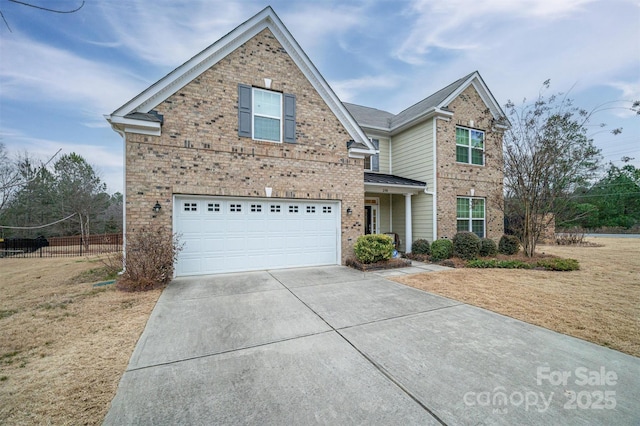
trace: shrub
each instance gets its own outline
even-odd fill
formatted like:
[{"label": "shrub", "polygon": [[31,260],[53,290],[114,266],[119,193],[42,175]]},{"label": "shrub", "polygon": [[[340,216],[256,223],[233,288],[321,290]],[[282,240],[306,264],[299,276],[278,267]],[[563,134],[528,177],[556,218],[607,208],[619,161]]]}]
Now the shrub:
[{"label": "shrub", "polygon": [[458,257],[467,260],[473,259],[477,257],[480,251],[481,242],[480,238],[475,233],[469,232],[459,232],[453,237],[454,254]]},{"label": "shrub", "polygon": [[556,245],[583,245],[585,236],[585,231],[580,228],[575,228],[556,235]]},{"label": "shrub", "polygon": [[431,256],[432,260],[443,260],[451,258],[453,255],[453,244],[450,240],[444,239],[440,239],[434,241],[431,245]]},{"label": "shrub", "polygon": [[163,227],[157,227],[152,229],[144,228],[136,232],[127,235],[125,270],[116,284],[118,289],[126,291],[146,291],[167,284],[173,277],[173,268],[179,252],[183,248],[179,243],[179,237]]},{"label": "shrub", "polygon": [[467,266],[471,268],[493,268],[516,269],[530,269],[533,267],[529,264],[518,260],[509,260],[487,259],[489,260],[481,259],[476,259],[468,262]]},{"label": "shrub", "polygon": [[482,238],[481,241],[480,252],[480,256],[494,256],[498,253],[498,249],[496,244],[492,239],[486,238]]},{"label": "shrub", "polygon": [[415,241],[414,241],[412,245],[412,253],[419,254],[426,254],[426,255],[430,254],[431,250],[430,249],[430,243],[425,239],[419,239]]},{"label": "shrub", "polygon": [[542,259],[537,262],[537,266],[548,270],[555,271],[570,271],[579,270],[579,262],[574,259],[552,258],[548,259]]},{"label": "shrub", "polygon": [[502,254],[509,255],[513,255],[518,253],[520,244],[518,238],[512,235],[503,235],[500,240],[498,246],[498,252]]},{"label": "shrub", "polygon": [[364,264],[374,263],[379,261],[391,259],[394,249],[393,239],[390,236],[382,234],[370,234],[366,235],[363,235],[358,238],[354,246],[354,250],[357,260]]}]

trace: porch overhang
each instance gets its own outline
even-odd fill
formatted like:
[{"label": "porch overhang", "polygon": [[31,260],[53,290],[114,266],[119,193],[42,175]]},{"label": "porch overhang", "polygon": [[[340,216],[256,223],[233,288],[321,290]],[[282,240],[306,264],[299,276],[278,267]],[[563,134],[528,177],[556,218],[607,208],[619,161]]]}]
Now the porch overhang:
[{"label": "porch overhang", "polygon": [[365,172],[364,181],[364,186],[365,192],[375,193],[396,194],[405,194],[410,193],[415,194],[428,191],[427,183],[420,181],[387,174],[373,173]]}]

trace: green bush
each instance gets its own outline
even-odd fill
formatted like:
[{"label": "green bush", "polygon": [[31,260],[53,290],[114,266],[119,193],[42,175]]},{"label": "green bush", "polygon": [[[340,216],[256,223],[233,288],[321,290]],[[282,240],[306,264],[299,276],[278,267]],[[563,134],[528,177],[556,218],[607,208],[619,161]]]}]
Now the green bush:
[{"label": "green bush", "polygon": [[570,271],[579,270],[579,262],[574,259],[551,258],[537,261],[537,266],[548,270],[555,271]]},{"label": "green bush", "polygon": [[512,235],[503,235],[500,240],[498,246],[498,252],[502,254],[509,255],[513,255],[518,253],[520,244],[518,238]]},{"label": "green bush", "polygon": [[431,245],[431,258],[436,261],[441,260],[448,259],[453,256],[453,244],[450,240],[444,239],[440,239],[434,241]]},{"label": "green bush", "polygon": [[354,250],[357,260],[362,263],[368,264],[391,259],[394,249],[393,240],[390,236],[382,234],[369,234],[367,235],[363,235],[358,238],[354,246]]},{"label": "green bush", "polygon": [[459,232],[453,237],[454,255],[463,259],[468,260],[476,258],[480,252],[481,240],[475,233],[469,232]]},{"label": "green bush", "polygon": [[480,252],[480,256],[494,256],[498,253],[498,249],[496,244],[492,239],[486,238],[482,238],[481,241]]},{"label": "green bush", "polygon": [[430,243],[425,239],[419,239],[415,241],[414,241],[412,245],[412,253],[419,254],[430,254],[431,250],[430,249]]},{"label": "green bush", "polygon": [[533,267],[529,264],[518,260],[514,260],[482,259],[476,259],[468,262],[466,267],[475,268],[493,268],[516,269],[530,269]]}]

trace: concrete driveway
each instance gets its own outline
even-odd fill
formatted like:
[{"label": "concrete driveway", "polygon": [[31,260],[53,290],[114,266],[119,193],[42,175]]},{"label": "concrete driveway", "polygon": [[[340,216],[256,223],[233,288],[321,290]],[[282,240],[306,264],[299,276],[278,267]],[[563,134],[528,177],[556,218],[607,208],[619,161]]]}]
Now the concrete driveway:
[{"label": "concrete driveway", "polygon": [[419,425],[562,424],[640,424],[640,359],[474,307],[388,281],[379,275],[336,266],[175,279],[163,292],[136,347],[104,423],[108,425],[137,424],[256,424],[265,425],[342,424]]}]

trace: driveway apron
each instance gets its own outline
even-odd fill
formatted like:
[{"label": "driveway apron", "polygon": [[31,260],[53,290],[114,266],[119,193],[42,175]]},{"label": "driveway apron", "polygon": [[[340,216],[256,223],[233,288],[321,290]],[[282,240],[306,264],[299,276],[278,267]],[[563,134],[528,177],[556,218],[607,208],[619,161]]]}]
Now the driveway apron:
[{"label": "driveway apron", "polygon": [[640,424],[640,359],[468,305],[388,281],[379,275],[333,266],[175,279],[163,292],[136,347],[104,422],[108,425],[131,424],[381,424],[460,425],[519,424]]}]

